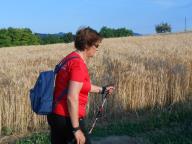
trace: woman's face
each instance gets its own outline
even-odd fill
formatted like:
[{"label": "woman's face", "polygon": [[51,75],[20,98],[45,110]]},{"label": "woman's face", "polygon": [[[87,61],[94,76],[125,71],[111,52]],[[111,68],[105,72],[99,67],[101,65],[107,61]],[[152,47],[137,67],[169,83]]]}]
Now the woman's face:
[{"label": "woman's face", "polygon": [[86,53],[87,57],[93,57],[95,54],[97,50],[98,52],[98,49],[100,42],[96,42],[95,44],[91,46],[86,49]]}]

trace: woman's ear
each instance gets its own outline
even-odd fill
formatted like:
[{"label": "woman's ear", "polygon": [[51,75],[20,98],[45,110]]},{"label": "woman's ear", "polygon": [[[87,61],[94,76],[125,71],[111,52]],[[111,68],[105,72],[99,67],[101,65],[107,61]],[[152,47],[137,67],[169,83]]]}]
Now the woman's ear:
[{"label": "woman's ear", "polygon": [[91,47],[92,46],[88,46],[86,43],[85,48],[85,50],[89,50]]}]

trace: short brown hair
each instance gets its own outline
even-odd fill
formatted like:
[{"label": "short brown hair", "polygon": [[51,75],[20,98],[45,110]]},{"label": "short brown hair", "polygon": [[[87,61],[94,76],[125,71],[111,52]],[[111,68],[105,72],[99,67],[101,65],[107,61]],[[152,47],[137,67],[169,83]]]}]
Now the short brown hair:
[{"label": "short brown hair", "polygon": [[89,27],[83,27],[85,28],[81,28],[76,32],[75,41],[75,47],[77,50],[84,51],[86,48],[87,45],[89,47],[95,44],[97,42],[101,42],[102,40],[102,38],[100,34],[95,30]]}]

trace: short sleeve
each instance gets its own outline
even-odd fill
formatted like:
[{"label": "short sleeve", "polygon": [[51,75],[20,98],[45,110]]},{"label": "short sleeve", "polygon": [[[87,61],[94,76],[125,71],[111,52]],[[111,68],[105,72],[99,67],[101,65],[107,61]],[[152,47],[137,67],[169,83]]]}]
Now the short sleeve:
[{"label": "short sleeve", "polygon": [[83,64],[79,61],[75,61],[71,64],[70,73],[70,80],[74,81],[83,82],[84,82],[85,76],[84,67],[83,69]]}]

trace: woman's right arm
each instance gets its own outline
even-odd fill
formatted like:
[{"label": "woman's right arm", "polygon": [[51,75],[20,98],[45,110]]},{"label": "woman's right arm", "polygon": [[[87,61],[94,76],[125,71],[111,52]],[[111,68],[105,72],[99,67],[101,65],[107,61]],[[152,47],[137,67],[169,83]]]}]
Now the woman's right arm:
[{"label": "woman's right arm", "polygon": [[[79,109],[78,111],[79,106],[78,108],[79,102],[79,94],[83,84],[82,82],[73,81],[69,81],[69,85],[67,99],[67,104],[70,117],[73,129],[74,128],[80,127],[79,126],[79,119],[78,115]],[[85,143],[85,137],[82,131],[81,130],[77,130],[74,134],[76,140],[78,144],[81,143]]]}]

